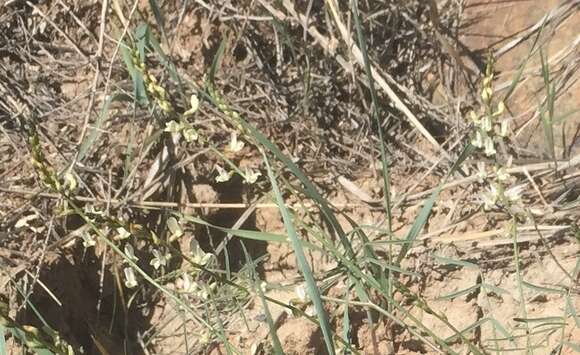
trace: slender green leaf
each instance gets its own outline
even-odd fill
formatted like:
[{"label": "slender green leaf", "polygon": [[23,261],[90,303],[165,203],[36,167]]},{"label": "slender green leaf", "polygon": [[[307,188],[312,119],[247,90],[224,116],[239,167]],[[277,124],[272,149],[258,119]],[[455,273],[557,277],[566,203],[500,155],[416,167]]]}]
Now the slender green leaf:
[{"label": "slender green leaf", "polygon": [[0,325],[0,355],[7,355],[6,345],[5,338],[6,334],[4,326]]},{"label": "slender green leaf", "polygon": [[269,179],[281,213],[286,230],[291,241],[298,263],[299,268],[305,279],[309,295],[314,305],[320,325],[325,340],[327,352],[331,355],[335,355],[335,351],[332,336],[332,331],[325,311],[322,302],[318,288],[310,267],[307,261],[299,239],[294,228],[293,222],[277,184],[274,174],[270,166],[267,156],[263,152],[263,156],[268,172]]},{"label": "slender green leaf", "polygon": [[479,269],[479,265],[470,262],[459,260],[452,259],[435,255],[434,254],[434,259],[438,262],[442,264],[449,265],[461,266],[462,267],[474,269]]},{"label": "slender green leaf", "polygon": [[283,355],[284,353],[280,340],[277,334],[276,327],[275,323],[273,319],[261,285],[257,275],[254,263],[246,248],[244,243],[242,241],[241,245],[245,256],[247,266],[249,266],[253,282],[254,280],[254,288],[260,298],[266,319],[268,323],[269,329],[269,333],[272,339],[272,344],[274,351],[275,355]]},{"label": "slender green leaf", "polygon": [[528,318],[521,318],[517,317],[512,319],[517,322],[526,323],[555,322],[561,322],[564,320],[563,317],[548,317]]},{"label": "slender green leaf", "polygon": [[156,0],[149,0],[149,4],[152,10],[159,29],[160,29],[161,33],[165,36],[165,22],[160,8]]},{"label": "slender green leaf", "polygon": [[477,284],[469,287],[443,296],[437,298],[437,300],[447,300],[456,298],[465,295],[469,294],[473,292],[481,286],[481,284]]},{"label": "slender green leaf", "polygon": [[[269,242],[288,243],[290,241],[287,236],[283,235],[265,232],[237,229],[233,229],[222,227],[215,225],[209,223],[197,217],[192,216],[188,215],[177,214],[175,215],[187,221],[202,225],[219,230],[223,232],[228,233],[241,238],[260,241]],[[301,241],[301,245],[310,249],[321,250],[321,248],[307,241]]]},{"label": "slender green leaf", "polygon": [[556,289],[544,287],[536,285],[533,284],[526,281],[523,281],[523,286],[525,286],[525,287],[543,294],[545,293],[552,294],[565,294],[565,291],[560,289]]},{"label": "slender green leaf", "polygon": [[110,107],[113,102],[120,101],[131,101],[131,98],[126,95],[122,93],[114,93],[106,97],[100,112],[94,124],[88,129],[88,133],[79,147],[78,160],[81,161],[85,158],[90,149],[100,137],[102,134],[102,128],[109,116]]},{"label": "slender green leaf", "polygon": [[[473,145],[468,144],[464,149],[445,177],[424,204],[413,224],[406,236],[404,240],[411,242],[415,241],[428,219],[432,209],[441,191],[449,176],[450,176],[460,167],[463,162],[471,153],[474,149]],[[397,258],[396,264],[400,264],[410,248],[412,244],[404,244]]]},{"label": "slender green leaf", "polygon": [[142,75],[135,67],[133,63],[133,56],[127,45],[120,46],[121,55],[129,73],[133,81],[134,89],[134,98],[137,103],[141,105],[147,105],[149,101],[147,95]]}]

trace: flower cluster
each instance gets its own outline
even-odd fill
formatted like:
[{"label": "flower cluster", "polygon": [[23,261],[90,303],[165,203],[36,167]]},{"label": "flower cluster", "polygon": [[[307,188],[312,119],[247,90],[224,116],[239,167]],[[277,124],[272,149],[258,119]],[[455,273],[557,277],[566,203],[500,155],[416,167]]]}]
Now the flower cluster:
[{"label": "flower cluster", "polygon": [[144,62],[141,61],[138,50],[134,50],[132,54],[132,62],[135,69],[141,73],[147,91],[155,101],[163,112],[170,113],[174,111],[173,107],[169,100],[168,101],[166,90],[158,84],[158,82],[154,75],[151,74]]},{"label": "flower cluster", "polygon": [[198,133],[187,121],[186,117],[193,115],[197,111],[199,107],[199,98],[195,94],[190,97],[190,109],[186,111],[183,115],[183,120],[180,122],[173,120],[167,122],[164,131],[174,134],[181,134],[185,140],[189,143],[198,139],[199,137]]},{"label": "flower cluster", "polygon": [[46,158],[42,149],[36,128],[33,122],[30,122],[29,126],[27,126],[28,142],[31,149],[31,161],[34,168],[42,183],[50,189],[58,193],[67,194],[75,190],[77,186],[77,182],[74,176],[71,172],[66,173],[62,182],[53,168]]},{"label": "flower cluster", "polygon": [[494,78],[493,67],[493,59],[489,59],[481,93],[482,107],[479,115],[472,111],[470,115],[475,128],[471,140],[471,144],[482,152],[492,162],[488,164],[482,160],[477,163],[478,170],[477,175],[479,182],[487,184],[486,190],[481,195],[481,201],[485,210],[490,210],[496,207],[502,207],[513,213],[518,213],[521,193],[524,187],[523,185],[515,185],[516,179],[508,173],[507,169],[511,167],[512,157],[508,157],[507,162],[502,164],[497,155],[496,144],[508,137],[509,131],[509,122],[506,118],[502,117],[506,107],[502,101],[494,106],[494,95],[492,84]]},{"label": "flower cluster", "polygon": [[483,88],[481,94],[481,98],[483,102],[482,111],[478,114],[473,111],[470,112],[471,119],[475,127],[474,133],[471,140],[471,144],[476,148],[483,149],[486,156],[489,157],[496,155],[496,143],[508,136],[509,126],[509,121],[502,117],[505,110],[505,105],[502,100],[494,108],[493,101],[493,93],[492,82],[494,77],[493,70],[493,61],[490,61],[486,70],[486,76],[483,82]]}]

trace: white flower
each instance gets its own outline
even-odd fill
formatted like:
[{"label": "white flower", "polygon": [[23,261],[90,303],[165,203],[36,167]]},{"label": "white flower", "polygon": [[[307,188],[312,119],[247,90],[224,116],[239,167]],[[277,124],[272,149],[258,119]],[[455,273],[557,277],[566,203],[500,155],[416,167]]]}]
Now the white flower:
[{"label": "white flower", "polygon": [[496,172],[497,179],[500,181],[504,181],[508,180],[511,176],[506,170],[504,167],[500,167],[499,169],[495,168]]},{"label": "white flower", "polygon": [[170,239],[170,241],[173,241],[183,236],[184,232],[176,218],[172,217],[170,217],[167,221],[167,226],[171,234]]},{"label": "white flower", "polygon": [[304,303],[308,300],[308,295],[305,288],[303,284],[296,286],[294,291],[299,300]]},{"label": "white flower", "polygon": [[215,167],[218,173],[218,175],[215,179],[215,181],[219,183],[221,182],[225,182],[229,181],[232,175],[232,173],[231,172],[227,172],[225,169],[218,165],[215,166]]},{"label": "white flower", "polygon": [[198,241],[195,239],[191,239],[190,246],[192,256],[191,261],[196,264],[203,266],[205,266],[213,255],[213,254],[204,252],[199,245]]},{"label": "white flower", "polygon": [[187,143],[197,140],[199,137],[199,136],[196,130],[192,128],[185,128],[182,132],[182,134]]},{"label": "white flower", "polygon": [[173,120],[166,123],[166,128],[165,126],[164,132],[177,133],[181,131],[183,129],[183,125],[174,120]]},{"label": "white flower", "polygon": [[78,184],[77,185],[77,181],[74,176],[71,172],[69,172],[65,174],[64,179],[64,186],[70,191],[71,191],[75,190]]},{"label": "white flower", "polygon": [[154,256],[154,258],[150,261],[150,265],[154,267],[157,271],[161,266],[166,266],[168,259],[172,256],[169,254],[164,254],[157,250],[158,249],[153,249],[152,252]]},{"label": "white flower", "polygon": [[480,130],[476,131],[475,136],[471,141],[471,143],[474,147],[478,148],[482,148],[483,146],[483,140]]},{"label": "white flower", "polygon": [[134,271],[131,267],[128,267],[124,269],[125,281],[125,286],[128,288],[133,288],[137,286],[137,283]]},{"label": "white flower", "polygon": [[190,99],[190,102],[191,108],[184,113],[184,116],[188,116],[193,114],[198,110],[199,106],[199,100],[197,96],[198,95],[193,94]]},{"label": "white flower", "polygon": [[487,177],[488,175],[486,169],[485,162],[481,161],[477,163],[478,170],[478,174],[477,174],[479,182],[483,182]]},{"label": "white flower", "polygon": [[505,105],[503,101],[500,101],[497,106],[497,112],[496,110],[493,114],[493,116],[497,116],[501,115],[504,111],[505,109]]},{"label": "white flower", "polygon": [[231,138],[228,148],[231,152],[239,152],[244,146],[244,142],[240,141],[238,141],[236,132],[232,132],[231,134]]},{"label": "white flower", "polygon": [[103,211],[100,211],[96,209],[95,208],[93,205],[86,205],[84,209],[85,213],[89,214],[98,215],[102,215],[103,213]]},{"label": "white flower", "polygon": [[261,176],[261,173],[258,171],[254,171],[250,168],[246,167],[245,172],[245,182],[248,184],[252,184],[256,182],[259,176]]},{"label": "white flower", "polygon": [[486,116],[482,118],[480,126],[485,132],[488,132],[492,130],[492,123],[490,117]]},{"label": "white flower", "polygon": [[484,102],[486,102],[490,101],[493,94],[493,92],[491,88],[489,87],[487,87],[482,90],[481,97]]},{"label": "white flower", "polygon": [[200,337],[199,338],[199,342],[203,345],[209,344],[211,340],[211,335],[207,332],[204,331]]},{"label": "white flower", "polygon": [[267,291],[267,284],[268,286],[267,282],[263,281],[260,284],[260,291],[261,289],[262,293],[266,293]]},{"label": "white flower", "polygon": [[133,246],[131,244],[127,243],[124,247],[124,252],[128,259],[134,262],[138,261],[138,259],[135,254]]},{"label": "white flower", "polygon": [[500,126],[499,135],[502,137],[507,137],[509,133],[509,122],[507,119],[503,119],[505,120],[502,120]]},{"label": "white flower", "polygon": [[491,156],[495,154],[496,152],[493,140],[490,136],[486,137],[484,143],[485,153],[487,156]]},{"label": "white flower", "polygon": [[506,191],[505,191],[504,195],[510,202],[514,202],[519,200],[521,198],[521,194],[523,191],[525,187],[525,185],[521,185],[510,188]]},{"label": "white flower", "polygon": [[115,229],[118,235],[113,239],[117,240],[123,240],[129,238],[131,235],[132,234],[123,227],[119,227]]},{"label": "white flower", "polygon": [[198,287],[197,283],[193,281],[190,275],[186,273],[184,273],[182,277],[183,284],[182,288],[184,293],[191,293],[195,292],[199,288]]},{"label": "white flower", "polygon": [[498,191],[494,185],[490,185],[490,186],[487,191],[483,192],[482,195],[481,195],[485,210],[489,210],[493,208],[496,204],[498,199]]},{"label": "white flower", "polygon": [[90,234],[86,232],[83,232],[81,236],[83,240],[83,246],[86,248],[92,247],[96,245],[96,241],[94,237]]},{"label": "white flower", "polygon": [[217,284],[213,283],[208,286],[207,284],[200,285],[200,287],[199,291],[195,294],[199,297],[204,300],[206,300],[209,298],[210,294],[210,293],[214,291],[216,287],[216,285]]},{"label": "white flower", "polygon": [[479,125],[479,118],[475,112],[473,111],[471,111],[470,114],[471,120],[472,120],[474,124]]}]

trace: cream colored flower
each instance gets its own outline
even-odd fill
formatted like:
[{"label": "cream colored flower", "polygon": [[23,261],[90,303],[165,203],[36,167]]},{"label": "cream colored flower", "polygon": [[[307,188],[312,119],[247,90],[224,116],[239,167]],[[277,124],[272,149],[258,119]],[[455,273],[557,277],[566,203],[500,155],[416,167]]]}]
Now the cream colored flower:
[{"label": "cream colored flower", "polygon": [[501,121],[500,126],[499,135],[502,137],[507,137],[509,133],[509,121],[506,119],[505,119]]},{"label": "cream colored flower", "polygon": [[503,101],[500,101],[497,106],[497,110],[493,113],[493,116],[500,116],[505,110],[505,105]]},{"label": "cream colored flower", "polygon": [[182,287],[182,291],[185,293],[193,293],[197,291],[198,290],[198,286],[196,282],[192,280],[191,276],[189,274],[185,273],[184,273],[182,277],[182,282],[183,280]]},{"label": "cream colored flower", "polygon": [[484,102],[486,102],[490,101],[493,94],[493,92],[491,88],[490,87],[486,87],[482,90],[481,97]]},{"label": "cream colored flower", "polygon": [[215,179],[215,181],[219,183],[221,182],[225,182],[229,181],[232,175],[232,172],[228,172],[223,168],[219,165],[216,165],[215,167],[218,173],[218,175]]},{"label": "cream colored flower", "polygon": [[201,248],[197,240],[192,238],[190,243],[191,255],[192,253],[191,261],[196,264],[203,266],[205,266],[209,261],[213,254],[209,253],[205,253]]},{"label": "cream colored flower", "polygon": [[486,137],[484,142],[485,154],[488,156],[492,156],[496,154],[496,152],[493,140],[490,136]]},{"label": "cream colored flower", "polygon": [[167,261],[170,259],[171,255],[167,253],[168,254],[164,254],[157,249],[153,249],[152,252],[154,256],[154,258],[150,261],[150,265],[154,267],[157,271],[161,266],[165,266],[167,265]]},{"label": "cream colored flower", "polygon": [[246,184],[251,184],[255,183],[261,174],[262,173],[258,171],[254,171],[253,169],[246,167],[245,172],[245,176],[244,176]]},{"label": "cream colored flower", "polygon": [[505,190],[504,196],[511,202],[515,202],[521,199],[521,194],[523,191],[525,187],[525,185],[520,185],[511,188],[506,191]]},{"label": "cream colored flower", "polygon": [[199,136],[196,130],[192,128],[185,128],[182,132],[182,134],[185,140],[189,143],[198,139],[199,137]]},{"label": "cream colored flower", "polygon": [[92,247],[96,245],[96,241],[93,235],[92,235],[87,232],[85,232],[81,234],[81,236],[83,240],[83,246],[86,248]]},{"label": "cream colored flower", "polygon": [[229,151],[234,152],[239,152],[244,146],[244,142],[238,140],[237,134],[236,132],[232,132],[230,142],[228,146]]},{"label": "cream colored flower", "polygon": [[138,261],[138,259],[135,254],[133,246],[131,244],[127,243],[124,247],[124,252],[128,259],[134,262]]},{"label": "cream colored flower", "polygon": [[490,185],[490,186],[487,191],[484,191],[481,196],[485,211],[486,210],[491,210],[496,204],[498,200],[498,191],[494,185]]},{"label": "cream colored flower", "polygon": [[298,285],[297,285],[294,290],[297,297],[300,301],[304,303],[307,302],[309,297],[308,296],[305,286],[302,284]]},{"label": "cream colored flower", "polygon": [[128,288],[133,288],[137,286],[137,283],[135,275],[133,268],[129,267],[128,267],[124,269],[125,281],[125,286]]},{"label": "cream colored flower", "polygon": [[118,227],[117,229],[116,227],[117,236],[113,239],[118,240],[123,240],[129,238],[131,235],[132,234],[123,227]]},{"label": "cream colored flower", "polygon": [[492,130],[492,124],[491,119],[487,116],[486,116],[482,118],[480,127],[486,132],[488,132]]},{"label": "cream colored flower", "polygon": [[191,106],[189,110],[187,110],[184,114],[184,116],[189,116],[194,114],[199,108],[199,97],[198,99],[197,95],[193,94],[190,98],[190,104]]},{"label": "cream colored flower", "polygon": [[183,125],[180,123],[174,120],[170,120],[172,121],[167,122],[165,127],[164,132],[177,133],[178,133],[183,129]]},{"label": "cream colored flower", "polygon": [[483,182],[488,176],[486,168],[485,162],[481,161],[477,163],[478,170],[478,174],[477,174],[479,182]]},{"label": "cream colored flower", "polygon": [[75,177],[71,172],[67,172],[64,177],[64,187],[70,191],[74,191],[78,185]]},{"label": "cream colored flower", "polygon": [[476,131],[475,136],[471,141],[471,143],[474,147],[478,148],[482,148],[483,146],[483,138],[480,131],[478,131],[480,130]]},{"label": "cream colored flower", "polygon": [[508,180],[511,176],[504,167],[500,167],[499,170],[496,166],[494,169],[496,173],[496,176],[498,180],[503,182]]},{"label": "cream colored flower", "polygon": [[167,226],[171,234],[170,239],[170,241],[173,241],[181,237],[184,233],[179,223],[175,217],[169,217],[167,221]]}]

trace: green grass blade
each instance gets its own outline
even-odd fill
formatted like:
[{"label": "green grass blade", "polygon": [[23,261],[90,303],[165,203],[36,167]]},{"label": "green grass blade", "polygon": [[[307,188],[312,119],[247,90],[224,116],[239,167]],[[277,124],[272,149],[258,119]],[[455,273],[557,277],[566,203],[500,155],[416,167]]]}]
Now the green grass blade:
[{"label": "green grass blade", "polygon": [[271,168],[265,152],[263,155],[268,172],[269,179],[281,213],[285,227],[297,258],[298,265],[304,277],[310,298],[313,302],[325,341],[327,350],[330,355],[334,355],[335,351],[332,338],[332,331],[325,311],[322,302],[321,296],[315,280],[299,239],[294,227],[292,219],[279,189],[273,172]]},{"label": "green grass blade", "polygon": [[0,355],[7,355],[5,338],[6,334],[6,332],[4,326],[0,325]]},{"label": "green grass blade", "polygon": [[140,72],[134,67],[132,58],[132,54],[127,45],[120,46],[121,55],[129,73],[132,79],[134,88],[133,89],[134,100],[141,105],[147,105],[149,101],[147,96],[143,78]]},{"label": "green grass blade", "polygon": [[424,204],[405,238],[409,243],[404,244],[397,258],[396,264],[399,265],[412,245],[411,242],[415,241],[417,237],[427,221],[437,198],[448,178],[450,176],[460,167],[463,162],[471,153],[474,149],[473,145],[468,144],[464,149],[448,173],[428,199]]},{"label": "green grass blade", "polygon": [[245,257],[247,265],[249,265],[251,276],[254,284],[254,288],[260,298],[264,312],[269,328],[269,333],[272,340],[272,344],[274,351],[275,355],[282,355],[284,354],[280,340],[277,334],[275,323],[273,319],[267,302],[263,291],[256,273],[254,262],[250,256],[244,243],[242,241],[241,244]]},{"label": "green grass blade", "polygon": [[535,291],[543,294],[545,293],[554,294],[558,294],[562,295],[565,294],[565,291],[560,289],[556,289],[535,285],[529,282],[525,281],[521,282],[525,287]]},{"label": "green grass blade", "polygon": [[84,139],[79,148],[78,161],[82,161],[86,156],[91,147],[92,147],[102,134],[101,128],[109,117],[109,113],[110,107],[113,102],[120,101],[131,101],[131,98],[124,94],[120,93],[114,93],[107,97],[95,122],[93,126],[89,128],[89,132]]},{"label": "green grass blade", "polygon": [[[226,228],[211,224],[197,217],[186,215],[177,214],[175,215],[187,221],[202,225],[228,233],[241,238],[252,240],[268,242],[286,243],[290,242],[289,238],[284,235],[257,231]],[[307,248],[315,250],[322,251],[321,248],[307,241],[300,241],[301,245]]]},{"label": "green grass blade", "polygon": [[479,269],[479,266],[476,264],[460,260],[457,260],[439,256],[435,255],[434,254],[434,259],[438,262],[442,264],[449,265],[459,266],[472,269]]},{"label": "green grass blade", "polygon": [[[390,193],[390,184],[389,161],[387,155],[387,151],[383,134],[382,123],[380,117],[380,110],[371,69],[370,62],[367,50],[366,40],[364,32],[362,28],[361,21],[358,9],[358,1],[351,1],[352,10],[357,36],[358,44],[362,53],[365,71],[369,84],[369,89],[371,94],[372,108],[372,115],[375,122],[380,144],[380,149],[382,169],[383,194],[384,198],[384,206],[387,217],[388,240],[393,239],[392,228],[392,213]],[[386,283],[387,291],[390,295],[393,292],[391,270],[388,269],[385,281],[382,275],[381,282]],[[393,254],[392,245],[388,246],[387,263],[392,265]]]},{"label": "green grass blade", "polygon": [[465,295],[469,294],[473,292],[477,289],[481,287],[481,284],[477,284],[469,287],[443,296],[438,297],[437,300],[449,300]]}]

